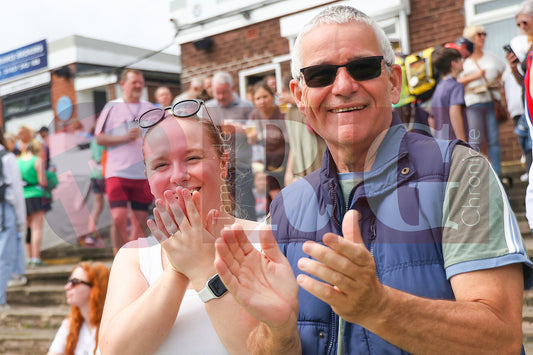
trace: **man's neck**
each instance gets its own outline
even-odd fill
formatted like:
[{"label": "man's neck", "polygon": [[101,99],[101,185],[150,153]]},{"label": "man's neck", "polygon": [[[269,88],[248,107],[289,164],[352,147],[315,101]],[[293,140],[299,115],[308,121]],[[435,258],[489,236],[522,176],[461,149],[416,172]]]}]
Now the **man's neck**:
[{"label": "man's neck", "polygon": [[129,97],[123,96],[123,101],[126,103],[138,103],[140,102],[140,98],[136,97]]},{"label": "man's neck", "polygon": [[445,77],[447,77],[455,79],[457,79],[457,78],[460,73],[461,72],[452,72],[454,71],[451,72],[443,77],[447,78]]},{"label": "man's neck", "polygon": [[376,158],[378,149],[388,130],[386,130],[381,133],[369,144],[360,143],[356,144],[337,146],[328,146],[333,159],[336,165],[338,173],[355,172],[366,172],[371,170]]}]

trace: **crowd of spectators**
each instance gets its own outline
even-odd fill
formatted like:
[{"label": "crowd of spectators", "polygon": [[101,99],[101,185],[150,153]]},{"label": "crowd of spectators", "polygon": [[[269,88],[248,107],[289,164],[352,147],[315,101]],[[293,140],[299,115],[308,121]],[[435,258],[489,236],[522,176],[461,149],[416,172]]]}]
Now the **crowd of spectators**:
[{"label": "crowd of spectators", "polygon": [[[376,237],[376,228],[389,231],[390,224],[378,218],[384,200],[374,200],[384,191],[373,185],[389,171],[385,157],[395,144],[410,144],[405,153],[422,173],[430,175],[421,164],[423,152],[411,152],[412,145],[431,146],[434,138],[452,141],[445,152],[450,166],[441,179],[461,179],[458,166],[479,152],[491,162],[483,165],[482,178],[499,180],[503,178],[496,101],[502,102],[513,122],[522,148],[531,188],[531,110],[532,105],[530,66],[533,61],[533,0],[525,1],[515,18],[522,34],[510,40],[506,61],[484,49],[489,34],[482,25],[468,26],[456,42],[437,47],[431,57],[439,78],[431,98],[422,101],[411,95],[388,46],[362,41],[375,56],[348,56],[346,64],[314,64],[305,50],[292,56],[311,65],[277,83],[273,74],[248,86],[246,99],[238,96],[231,73],[220,71],[190,80],[188,88],[174,98],[167,85],[154,90],[153,103],[142,99],[145,82],[141,71],[125,68],[120,80],[122,97],[108,102],[98,117],[91,142],[90,187],[93,203],[80,244],[87,247],[112,247],[117,263],[110,275],[106,266],[84,262],[75,266],[65,288],[71,312],[56,335],[48,354],[59,354],[80,349],[97,354],[101,318],[103,332],[100,347],[112,352],[123,349],[151,352],[176,346],[196,347],[176,330],[187,321],[197,342],[206,331],[214,337],[203,345],[218,352],[238,352],[244,347],[264,349],[255,342],[267,333],[270,350],[284,344],[299,350],[312,348],[310,337],[295,328],[303,313],[292,314],[298,305],[308,317],[319,319],[311,305],[320,297],[320,309],[336,311],[335,324],[339,331],[336,347],[354,346],[356,334],[372,324],[351,309],[342,309],[332,295],[344,288],[343,294],[365,299],[342,278],[333,281],[321,272],[323,262],[334,274],[343,267],[320,258],[330,253],[357,264],[354,269],[376,276],[375,263],[361,271],[358,256],[397,265],[382,255],[393,252],[388,241],[381,243],[366,240],[378,253],[354,252],[342,242],[335,247],[331,234],[343,232],[352,241],[362,236],[352,221],[362,220],[360,228]],[[51,194],[58,180],[51,160],[46,126],[37,133],[23,125],[16,136],[4,134],[0,140],[0,154],[7,191],[2,203],[0,241],[0,311],[9,309],[5,296],[9,285],[25,285],[25,268],[46,266],[40,257],[45,214],[53,207]],[[397,281],[412,277],[402,270],[393,281],[395,302],[409,293],[416,305],[433,302],[448,321],[457,323],[447,306],[421,298],[453,299],[454,291],[469,303],[467,283],[495,282],[496,269],[510,276],[507,284],[515,291],[519,273],[511,264],[531,265],[526,255],[511,261],[512,250],[505,249],[497,263],[487,268],[475,250],[451,250],[436,252],[443,260],[433,284],[440,292],[430,293],[416,287],[409,289]],[[374,122],[349,122],[330,127],[324,116],[367,109],[367,102],[340,107],[333,97],[352,94],[342,80],[363,82],[370,96],[379,91],[369,81],[376,79],[388,95],[380,96]],[[365,15],[341,5],[325,15],[341,23],[312,24],[329,31],[365,32],[375,43],[379,34]],[[368,339],[384,349],[430,350],[432,345],[409,343],[396,331],[379,330]],[[317,228],[322,210],[313,221],[299,214],[314,193],[321,197],[315,201],[324,212],[334,204],[340,219],[335,227],[327,223],[311,233],[306,228]],[[270,248],[273,237],[257,237],[260,224],[272,223],[272,217],[288,241],[301,249],[291,254],[290,247]],[[288,286],[290,290],[261,304],[241,289],[259,288],[272,295],[278,286]],[[102,240],[96,226],[107,203],[112,219],[109,244]],[[321,254],[302,242],[308,235],[325,231],[333,232],[323,241]],[[275,302],[291,304],[284,309],[287,323],[278,325],[267,311]],[[204,288],[215,276],[226,285],[220,295],[214,289],[208,297]],[[197,301],[197,293],[204,302],[224,296],[227,287],[234,297],[207,307]],[[482,229],[458,235],[446,230],[439,238],[459,238],[463,242]],[[448,190],[439,197],[453,204],[452,218],[459,209],[456,196]],[[327,40],[312,27],[298,37],[313,37],[327,47]],[[463,272],[444,264],[445,258],[458,257],[465,266]],[[365,285],[367,294],[377,293],[385,286],[375,280]],[[149,325],[141,337],[134,326],[125,331],[137,318]],[[222,322],[231,312],[235,313],[233,335]],[[224,229],[223,219],[246,226],[244,235],[239,227]],[[193,322],[181,313],[192,308],[202,322]],[[340,21],[334,11],[345,12],[359,20]],[[332,90],[332,96],[306,96],[309,91]],[[240,268],[227,266],[236,262],[255,272],[244,277]],[[323,100],[336,107],[326,112],[314,102]],[[317,259],[307,270],[299,257]],[[406,179],[415,179],[407,166],[400,170]],[[378,150],[364,139],[374,139],[385,148]],[[422,272],[427,281],[434,269],[424,266]],[[287,334],[279,335],[271,327],[287,328]],[[309,186],[297,181],[320,169],[308,179]],[[320,51],[315,42],[307,41],[304,46]],[[343,42],[347,52],[362,50]],[[409,247],[399,253],[420,256]],[[217,246],[217,259],[214,240],[222,234],[223,241]],[[307,290],[303,296],[293,292],[299,286]],[[500,192],[500,184],[491,184],[491,192]],[[109,280],[111,293],[103,309]],[[486,252],[492,256],[497,246],[489,246]],[[421,133],[398,138],[405,131]],[[409,199],[412,193],[395,185]],[[498,224],[512,211],[496,217]],[[362,154],[355,158],[347,146]],[[210,243],[201,243],[193,237],[209,239]],[[402,239],[409,233],[398,226]],[[498,307],[499,297],[488,292]],[[484,296],[483,287],[476,286],[475,291]],[[530,216],[533,204],[525,201]],[[264,266],[265,260],[273,262],[270,269]],[[301,271],[316,277],[312,282]],[[299,340],[285,340],[288,333]],[[322,295],[321,287],[333,287]],[[185,245],[190,253],[179,252]],[[485,318],[472,308],[468,311]],[[373,163],[384,171],[373,170]],[[379,58],[379,73],[374,69]],[[247,240],[256,237],[254,246]],[[490,214],[487,206],[481,213]]]}]

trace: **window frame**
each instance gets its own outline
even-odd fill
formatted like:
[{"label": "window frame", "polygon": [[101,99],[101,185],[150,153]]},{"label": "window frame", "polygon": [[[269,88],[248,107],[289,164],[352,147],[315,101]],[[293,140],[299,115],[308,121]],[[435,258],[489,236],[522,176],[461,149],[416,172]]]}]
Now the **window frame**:
[{"label": "window frame", "polygon": [[[6,96],[2,98],[2,116],[5,121],[12,118],[46,110],[52,108],[52,103],[51,86],[48,84],[35,88],[11,95]],[[9,104],[14,103],[19,101],[23,101],[24,109],[16,112],[10,113],[7,112]],[[30,105],[31,99],[35,98],[44,94],[48,96],[47,102],[36,105]]]}]

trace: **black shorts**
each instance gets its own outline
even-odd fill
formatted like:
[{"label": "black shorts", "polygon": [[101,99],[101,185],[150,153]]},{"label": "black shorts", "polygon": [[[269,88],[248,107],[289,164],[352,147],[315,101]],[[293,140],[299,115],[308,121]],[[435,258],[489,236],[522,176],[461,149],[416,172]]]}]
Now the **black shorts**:
[{"label": "black shorts", "polygon": [[49,211],[51,208],[51,201],[49,198],[41,197],[32,197],[34,198],[29,198],[25,199],[26,205],[26,211],[27,215],[31,215],[33,213],[40,211]]},{"label": "black shorts", "polygon": [[90,181],[90,186],[91,190],[93,193],[97,193],[104,194],[105,192],[105,179],[99,179],[91,178]]}]

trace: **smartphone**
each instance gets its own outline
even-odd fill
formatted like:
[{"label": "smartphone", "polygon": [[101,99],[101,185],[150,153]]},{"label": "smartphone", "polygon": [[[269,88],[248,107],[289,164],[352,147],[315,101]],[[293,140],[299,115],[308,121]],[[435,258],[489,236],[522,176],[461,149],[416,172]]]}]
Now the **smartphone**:
[{"label": "smartphone", "polygon": [[508,44],[507,44],[503,46],[503,48],[506,52],[511,53],[513,53],[514,55],[514,53],[510,45]]},{"label": "smartphone", "polygon": [[[506,53],[511,53],[515,55],[516,57],[516,55],[509,44],[507,44],[503,46],[504,51],[508,52]],[[513,63],[517,63],[519,62],[518,58],[516,59],[515,59]]]}]

